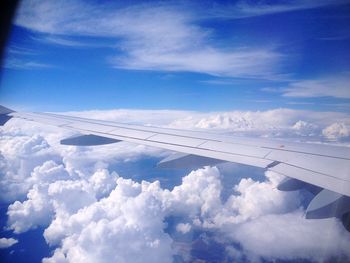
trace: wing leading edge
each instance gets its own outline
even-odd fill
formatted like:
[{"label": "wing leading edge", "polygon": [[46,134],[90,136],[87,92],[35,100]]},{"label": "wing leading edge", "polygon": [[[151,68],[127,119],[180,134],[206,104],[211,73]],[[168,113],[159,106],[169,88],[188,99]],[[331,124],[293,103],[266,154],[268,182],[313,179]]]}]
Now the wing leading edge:
[{"label": "wing leading edge", "polygon": [[[97,145],[122,141],[126,141],[166,149],[182,153],[179,157],[171,157],[160,165],[166,167],[177,166],[182,162],[188,162],[211,165],[223,161],[231,162],[264,168],[284,175],[303,184],[293,183],[288,185],[301,185],[310,185],[317,189],[316,194],[328,195],[322,189],[337,193],[346,199],[346,204],[350,198],[350,148],[335,146],[316,144],[286,142],[275,140],[226,136],[210,133],[134,125],[48,113],[33,113],[15,112],[4,107],[0,107],[0,125],[5,123],[9,118],[18,118],[56,126],[76,131],[83,135],[73,138],[62,140],[66,144],[89,145]],[[322,201],[326,198],[319,198],[317,205],[322,207]],[[328,206],[329,200],[325,201]],[[342,213],[337,210],[337,214]]]}]

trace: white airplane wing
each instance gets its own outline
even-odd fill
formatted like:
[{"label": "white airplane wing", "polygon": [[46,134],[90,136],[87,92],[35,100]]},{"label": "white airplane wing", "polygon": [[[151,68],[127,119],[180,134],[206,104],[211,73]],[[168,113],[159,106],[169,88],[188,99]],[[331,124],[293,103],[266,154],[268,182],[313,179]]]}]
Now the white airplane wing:
[{"label": "white airplane wing", "polygon": [[286,176],[286,180],[281,183],[278,188],[287,191],[305,188],[317,195],[308,206],[306,218],[325,218],[333,216],[341,217],[350,213],[350,148],[317,144],[288,142],[276,140],[225,136],[211,133],[162,128],[127,124],[68,116],[49,113],[38,113],[16,112],[0,106],[0,125],[5,124],[9,118],[19,118],[73,130],[79,132],[79,136],[63,139],[60,143],[68,145],[98,145],[123,141],[130,142],[172,150],[178,153],[163,160],[159,163],[159,167],[180,167],[194,165],[212,165],[225,161],[254,166],[270,170]]}]

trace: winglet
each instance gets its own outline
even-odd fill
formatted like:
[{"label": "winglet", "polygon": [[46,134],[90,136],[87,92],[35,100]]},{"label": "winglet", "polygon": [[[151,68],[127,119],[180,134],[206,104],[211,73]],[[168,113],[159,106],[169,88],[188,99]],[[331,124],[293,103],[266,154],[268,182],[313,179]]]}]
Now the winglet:
[{"label": "winglet", "polygon": [[14,111],[5,107],[1,105],[0,106],[0,126],[3,126],[6,122],[12,118],[13,117],[8,114],[15,112]]}]

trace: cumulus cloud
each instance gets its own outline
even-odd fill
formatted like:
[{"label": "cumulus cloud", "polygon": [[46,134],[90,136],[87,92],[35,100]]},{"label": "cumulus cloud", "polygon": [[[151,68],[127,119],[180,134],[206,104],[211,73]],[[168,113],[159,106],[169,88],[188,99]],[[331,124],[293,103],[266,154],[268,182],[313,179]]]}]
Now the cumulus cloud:
[{"label": "cumulus cloud", "polygon": [[[282,215],[265,215],[256,220],[250,221],[235,229],[234,234],[237,239],[243,247],[250,259],[255,260],[258,256],[270,260],[277,258],[284,260],[303,259],[322,262],[328,257],[349,258],[350,254],[348,248],[350,240],[349,236],[341,234],[342,228],[335,219],[304,221],[302,211],[296,211],[291,213],[287,213]],[[260,233],[259,237],[256,233]]]},{"label": "cumulus cloud", "polygon": [[164,214],[161,208],[160,201],[154,196],[154,192],[159,189],[159,184],[155,183],[152,184],[144,182],[140,184],[128,179],[119,178],[116,187],[108,197],[92,204],[80,210],[76,214],[63,218],[57,217],[45,231],[45,238],[50,243],[61,241],[62,246],[54,252],[57,254],[63,254],[68,262],[115,262],[142,262],[146,261],[153,262],[172,262],[171,238],[163,231],[164,225],[163,219]]},{"label": "cumulus cloud", "polygon": [[[193,113],[185,117],[176,119],[169,124],[168,127],[177,128],[200,129],[208,129],[220,131],[225,133],[229,132],[232,133],[263,137],[269,137],[292,138],[299,140],[309,140],[324,141],[334,138],[329,135],[330,129],[328,133],[323,130],[330,126],[334,125],[332,131],[337,126],[337,130],[342,130],[337,138],[341,138],[346,139],[350,137],[346,132],[346,128],[350,123],[349,115],[345,113],[325,112],[321,114],[312,111],[283,109],[275,109],[265,111],[241,111],[210,113],[203,113],[199,114]],[[343,124],[341,129],[335,124],[335,121]]]},{"label": "cumulus cloud", "polygon": [[[273,173],[267,174],[268,180],[260,183],[249,179],[242,179],[240,183],[234,190],[240,194],[233,195],[225,202],[220,201],[221,185],[219,169],[207,167],[193,172],[183,178],[182,184],[176,187],[171,191],[161,188],[158,182],[151,183],[147,182],[137,183],[129,179],[118,178],[116,187],[107,198],[102,199],[89,205],[75,213],[56,217],[49,227],[45,231],[45,238],[49,244],[61,244],[52,257],[44,260],[44,262],[59,262],[60,257],[68,262],[94,261],[103,262],[117,261],[121,262],[150,260],[154,262],[171,262],[175,250],[171,248],[173,241],[170,234],[165,232],[165,217],[173,215],[182,216],[193,223],[178,224],[176,229],[185,234],[189,232],[192,227],[203,230],[208,229],[225,233],[225,242],[241,244],[246,255],[252,260],[260,258],[271,259],[275,258],[288,259],[304,258],[312,260],[326,259],[332,256],[350,256],[347,249],[349,238],[344,232],[339,222],[332,220],[313,222],[303,218],[297,193],[286,193],[280,192],[274,188],[280,179]],[[327,250],[322,254],[316,252],[325,247]],[[321,228],[327,228],[326,236],[322,234]],[[314,242],[315,238],[321,242]],[[327,235],[328,231],[332,234]]]},{"label": "cumulus cloud", "polygon": [[[137,170],[137,174],[132,170],[120,170],[125,163],[141,165],[148,154],[159,159],[169,154],[161,150],[125,143],[94,147],[61,146],[57,142],[72,133],[47,126],[38,126],[19,120],[10,120],[2,130],[0,139],[1,151],[0,167],[3,199],[9,203],[7,228],[18,234],[37,228],[43,229],[45,239],[53,253],[42,261],[47,262],[173,262],[174,255],[190,262],[199,258],[192,252],[199,249],[197,244],[205,244],[205,248],[221,246],[223,257],[230,261],[244,259],[251,261],[301,259],[315,261],[350,258],[347,247],[349,236],[337,219],[321,220],[306,220],[303,216],[303,194],[298,192],[281,192],[275,188],[283,177],[271,172],[261,173],[259,178],[249,179],[251,170],[244,169],[225,171],[220,167],[206,167],[182,175],[183,177],[176,185],[166,188],[158,181],[149,177],[149,170]],[[164,111],[99,111],[70,114],[122,121],[138,118],[150,125],[160,125],[165,127],[212,128],[232,133],[235,129],[255,131],[259,136],[265,136],[267,131],[281,132],[286,129],[294,132],[293,136],[308,138],[337,121],[341,123],[349,122],[346,113],[316,113],[281,109],[263,112],[207,113],[184,112],[170,112],[164,117]],[[244,175],[234,183],[228,184],[230,178]],[[260,121],[264,117],[268,123]],[[6,197],[11,193],[11,198]]]},{"label": "cumulus cloud", "polygon": [[[23,202],[17,201],[10,205],[7,213],[9,218],[8,222],[9,228],[14,230],[15,233],[21,233],[33,228],[33,229],[39,226],[48,224],[50,221],[51,204],[48,201],[45,194],[45,188],[35,185],[32,189],[30,189],[27,196],[27,200]],[[30,220],[27,220],[29,216]]]},{"label": "cumulus cloud", "polygon": [[349,137],[350,133],[349,126],[343,123],[336,122],[328,126],[324,129],[322,130],[322,134],[326,137],[333,140]]},{"label": "cumulus cloud", "polygon": [[[16,198],[25,196],[32,185],[31,181],[35,181],[35,179],[28,180],[29,175],[35,167],[41,164],[46,160],[54,160],[60,157],[52,150],[44,138],[39,135],[32,135],[17,134],[15,130],[11,132],[7,132],[1,133],[0,142],[1,147],[0,158],[1,168],[2,166],[1,175],[1,179],[0,187],[2,191],[0,193],[0,200],[5,201],[16,200]],[[37,176],[41,177],[38,174],[34,176]]]},{"label": "cumulus cloud", "polygon": [[12,246],[17,243],[18,243],[18,240],[17,240],[13,238],[0,238],[0,249],[4,248],[8,248]]}]

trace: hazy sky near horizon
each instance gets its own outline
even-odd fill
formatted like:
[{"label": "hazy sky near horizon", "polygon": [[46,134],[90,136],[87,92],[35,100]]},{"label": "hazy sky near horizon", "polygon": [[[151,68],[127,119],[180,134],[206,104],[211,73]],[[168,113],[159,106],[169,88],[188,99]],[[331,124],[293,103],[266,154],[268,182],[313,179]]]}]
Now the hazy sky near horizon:
[{"label": "hazy sky near horizon", "polygon": [[202,111],[241,110],[262,110],[281,108],[350,112],[350,91],[348,87],[350,79],[350,6],[349,1],[277,1],[273,4],[268,1],[147,1],[112,2],[107,1],[23,1],[18,9],[7,48],[0,91],[0,103],[21,109],[51,111],[123,108],[154,109],[177,109]]}]

